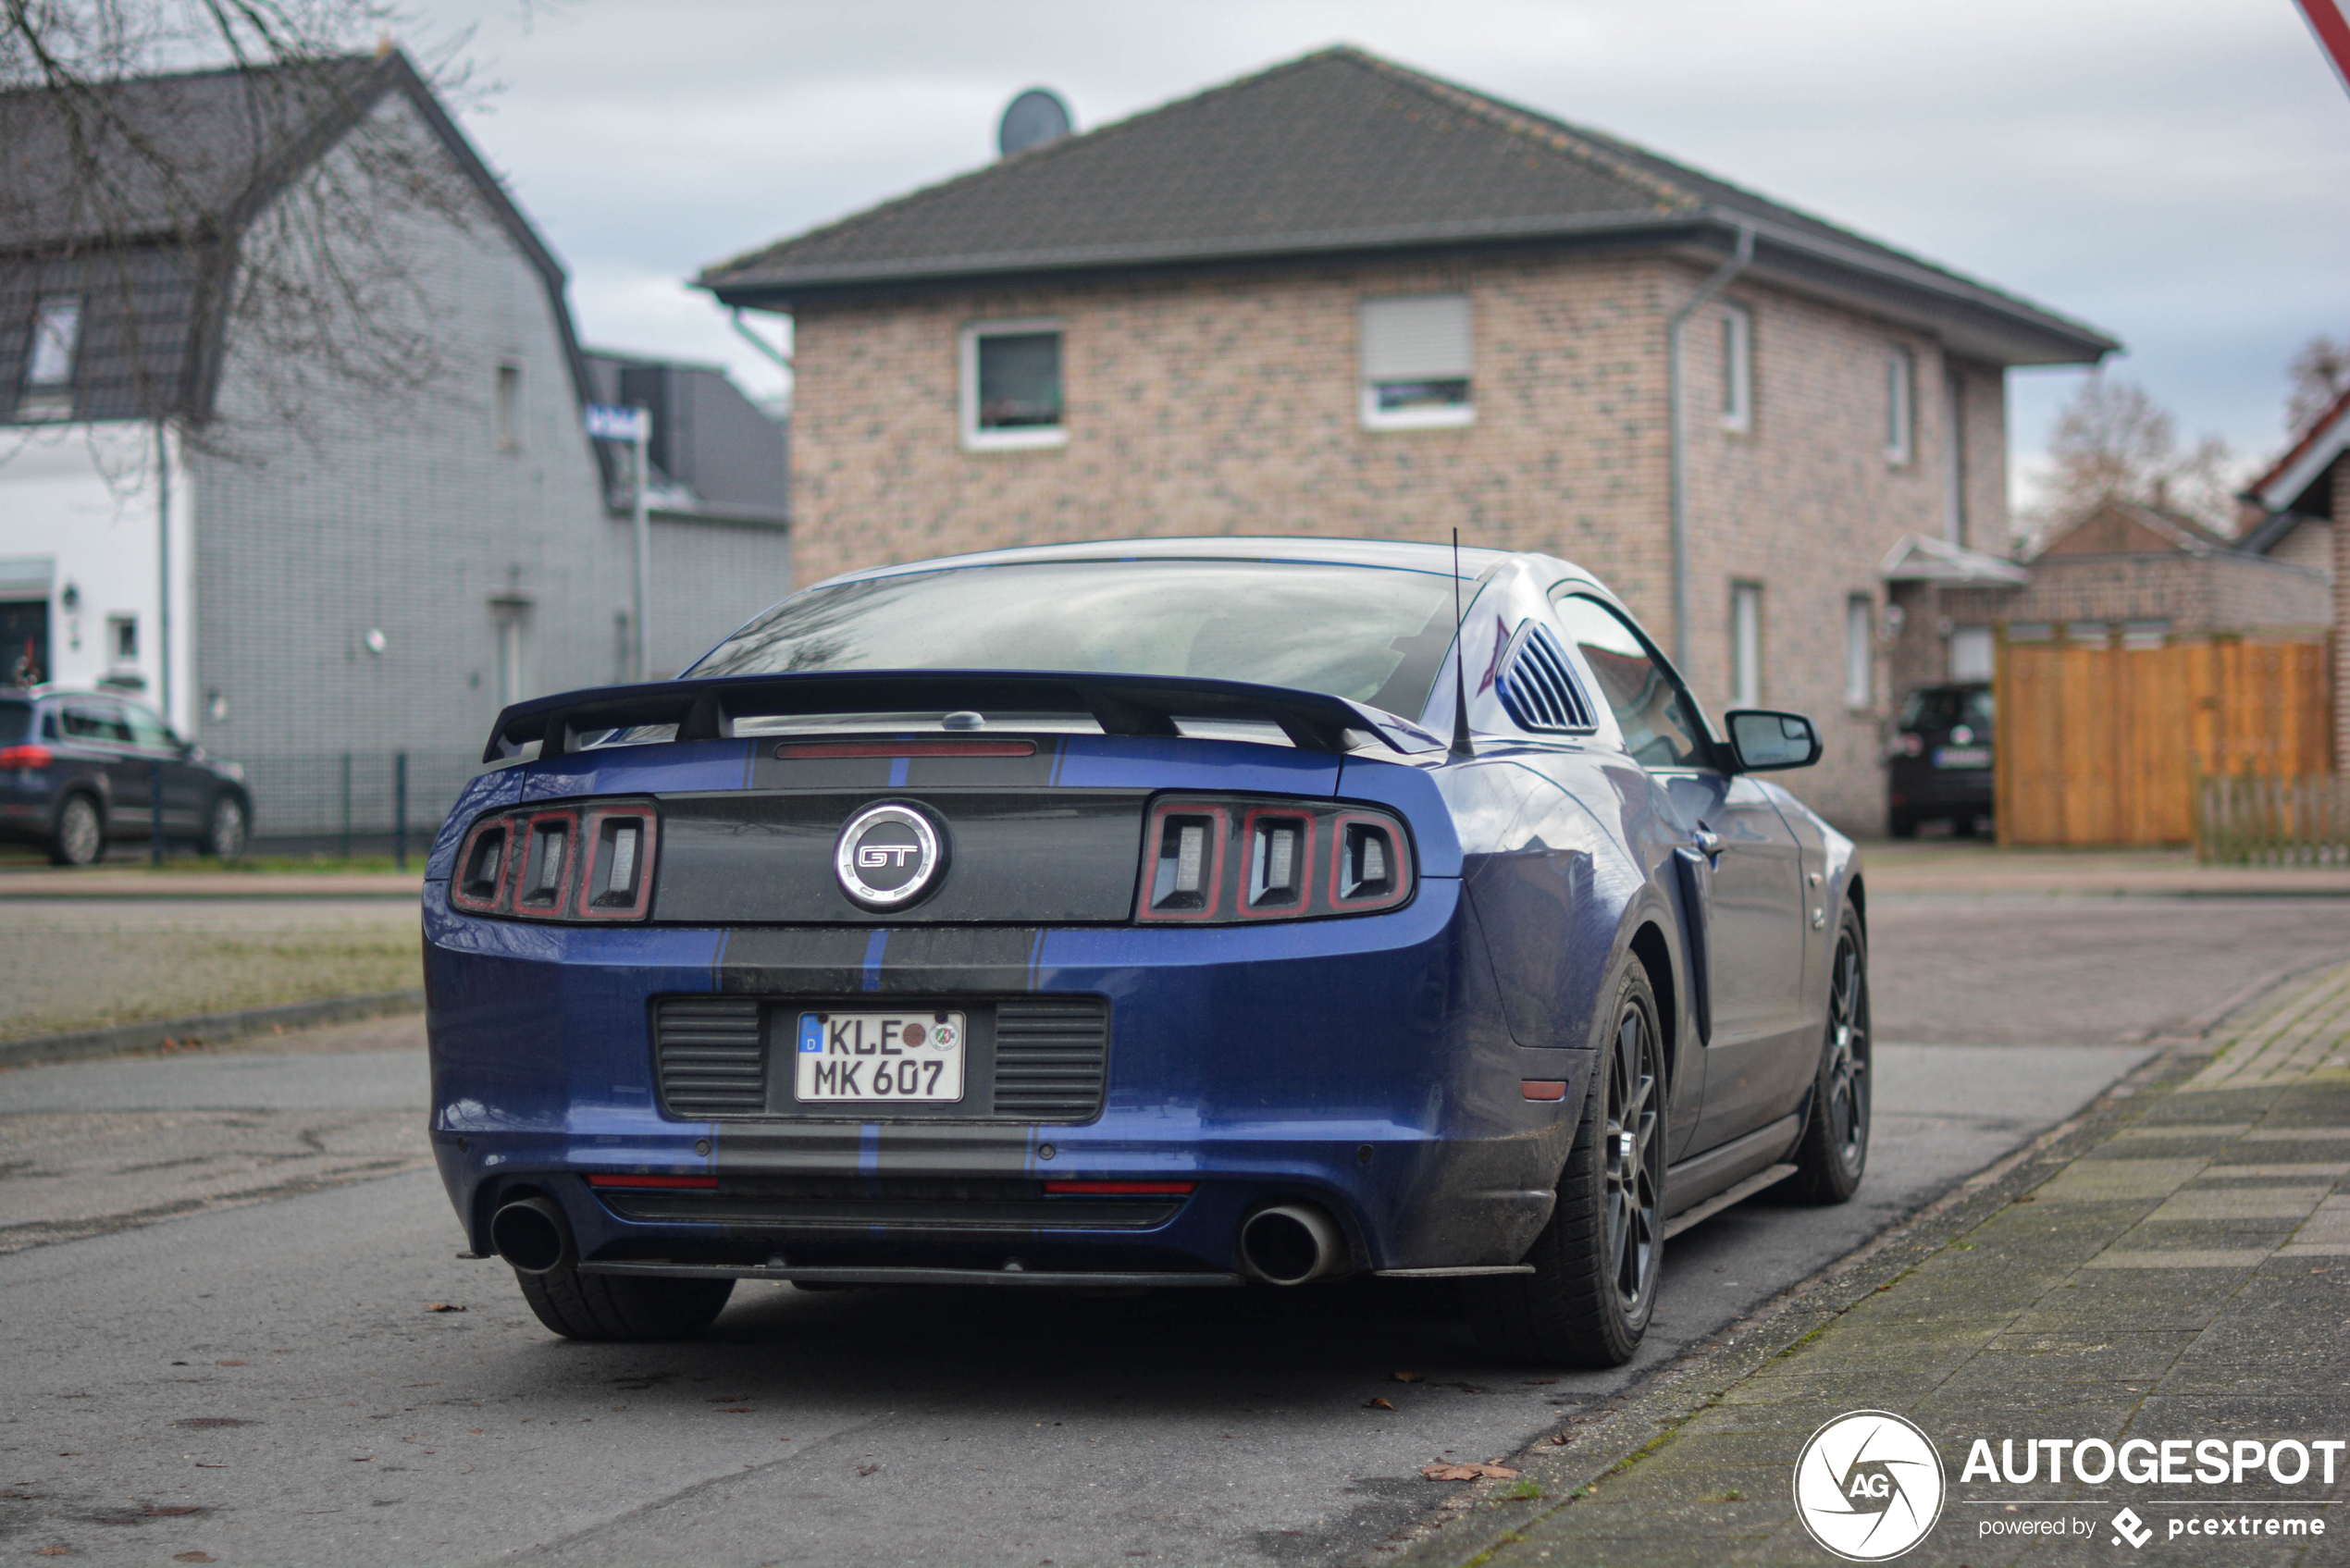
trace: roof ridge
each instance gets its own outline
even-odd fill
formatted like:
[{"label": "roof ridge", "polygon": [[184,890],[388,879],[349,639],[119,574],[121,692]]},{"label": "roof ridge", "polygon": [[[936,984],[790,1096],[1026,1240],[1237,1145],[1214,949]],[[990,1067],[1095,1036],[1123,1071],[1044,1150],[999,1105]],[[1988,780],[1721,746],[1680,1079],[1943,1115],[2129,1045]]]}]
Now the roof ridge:
[{"label": "roof ridge", "polygon": [[[233,64],[177,71],[145,73],[97,79],[80,84],[91,92],[103,92],[125,87],[189,82],[232,77],[257,78],[342,67],[372,67],[386,57],[367,53],[324,56],[313,60],[274,62],[263,65]],[[60,89],[45,83],[26,83],[13,86],[0,86],[0,99],[53,95]]]},{"label": "roof ridge", "polygon": [[1581,163],[1614,179],[1650,192],[1663,208],[1694,210],[1705,204],[1699,195],[1662,179],[1589,140],[1591,132],[1486,93],[1428,74],[1353,45],[1340,45],[1317,54],[1337,57],[1478,117],[1505,131]]},{"label": "roof ridge", "polygon": [[696,277],[697,285],[707,285],[778,250],[796,248],[906,208],[1013,164],[1038,164],[1084,146],[1096,147],[1170,111],[1207,102],[1350,52],[1350,45],[1330,45],[1232,80],[1146,107],[1087,130],[1070,134],[996,158],[788,237],[737,254],[704,269]]}]

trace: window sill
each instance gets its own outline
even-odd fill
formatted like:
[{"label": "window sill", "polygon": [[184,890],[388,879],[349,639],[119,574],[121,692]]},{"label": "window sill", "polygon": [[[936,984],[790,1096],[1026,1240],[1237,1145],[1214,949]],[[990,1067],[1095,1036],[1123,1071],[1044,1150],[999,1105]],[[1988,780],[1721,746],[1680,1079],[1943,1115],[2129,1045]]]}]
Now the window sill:
[{"label": "window sill", "polygon": [[1065,427],[1027,429],[990,431],[965,431],[960,441],[964,451],[976,452],[1045,450],[1067,445],[1068,436]]},{"label": "window sill", "polygon": [[1367,411],[1361,415],[1361,427],[1369,431],[1414,430],[1465,427],[1475,424],[1476,412],[1473,406],[1372,414]]}]

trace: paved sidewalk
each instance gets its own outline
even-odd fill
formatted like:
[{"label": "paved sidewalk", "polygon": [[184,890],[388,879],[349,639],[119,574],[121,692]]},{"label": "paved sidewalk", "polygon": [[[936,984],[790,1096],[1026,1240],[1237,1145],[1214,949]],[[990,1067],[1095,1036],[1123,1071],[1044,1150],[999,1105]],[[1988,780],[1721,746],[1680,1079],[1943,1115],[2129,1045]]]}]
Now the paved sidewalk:
[{"label": "paved sidewalk", "polygon": [[[2179,1053],[2151,1065],[2089,1115],[1957,1194],[1835,1278],[1819,1283],[1647,1395],[1505,1462],[1524,1476],[1465,1486],[1447,1525],[1396,1556],[1412,1564],[1828,1563],[1796,1516],[1795,1465],[1815,1429],[1856,1409],[1898,1413],[1933,1439],[1946,1479],[1938,1523],[1903,1563],[1994,1565],[2147,1560],[2234,1564],[2348,1562],[2350,1559],[2350,966],[2307,983],[2209,1058]],[[2126,1467],[2094,1484],[2053,1473],[2036,1438],[2113,1446]],[[2173,1471],[2134,1485],[2121,1477],[2147,1456],[2174,1458]],[[1886,1517],[1931,1489],[1914,1480]]]},{"label": "paved sidewalk", "polygon": [[1872,896],[1887,894],[1969,896],[2127,897],[2201,898],[2213,897],[2350,898],[2350,866],[2260,867],[2198,863],[2189,850],[2001,848],[1988,844],[1966,841],[1933,844],[1870,843],[1862,848]]}]

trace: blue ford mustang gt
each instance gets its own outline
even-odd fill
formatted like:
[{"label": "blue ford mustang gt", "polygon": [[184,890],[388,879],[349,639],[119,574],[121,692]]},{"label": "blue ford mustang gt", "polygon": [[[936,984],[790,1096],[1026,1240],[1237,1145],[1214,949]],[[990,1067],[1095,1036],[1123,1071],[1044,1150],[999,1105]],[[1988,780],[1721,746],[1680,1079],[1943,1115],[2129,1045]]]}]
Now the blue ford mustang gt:
[{"label": "blue ford mustang gt", "polygon": [[1817,733],[1796,714],[1733,710],[1717,732],[1627,611],[1593,576],[1552,557],[1359,541],[1211,538],[1023,549],[863,571],[801,591],[740,629],[678,680],[543,697],[510,707],[430,858],[424,908],[437,1162],[476,1253],[505,1258],[542,1322],[572,1338],[631,1340],[700,1332],[741,1278],[844,1285],[1284,1287],[1351,1276],[1456,1279],[1483,1344],[1507,1358],[1612,1365],[1632,1355],[1652,1311],[1667,1235],[1775,1181],[1823,1204],[1849,1198],[1866,1163],[1871,1065],[1861,870],[1852,844],[1759,773],[1816,761]]}]

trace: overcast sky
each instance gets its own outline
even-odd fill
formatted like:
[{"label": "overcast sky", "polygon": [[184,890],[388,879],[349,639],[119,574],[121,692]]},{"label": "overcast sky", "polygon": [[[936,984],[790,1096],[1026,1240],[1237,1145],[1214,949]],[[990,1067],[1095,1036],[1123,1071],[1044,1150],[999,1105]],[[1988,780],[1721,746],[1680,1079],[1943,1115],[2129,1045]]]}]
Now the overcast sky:
[{"label": "overcast sky", "polygon": [[[465,26],[477,79],[497,88],[463,112],[466,128],[572,269],[575,310],[589,344],[725,363],[754,393],[778,391],[782,379],[685,280],[708,264],[988,162],[1002,106],[1031,84],[1057,89],[1086,130],[1334,42],[1346,42],[1552,115],[1619,134],[2108,329],[2129,346],[2110,372],[2139,381],[2177,415],[2183,439],[2219,434],[2248,463],[2281,448],[2285,361],[2311,334],[2350,335],[2350,104],[2290,0],[1973,0],[1967,6],[1901,6],[1879,0],[1189,0],[1178,6],[1018,0],[862,0],[853,6],[774,0],[432,0],[407,43],[427,56]],[[2013,372],[2010,439],[2027,467],[2077,372]]]}]

